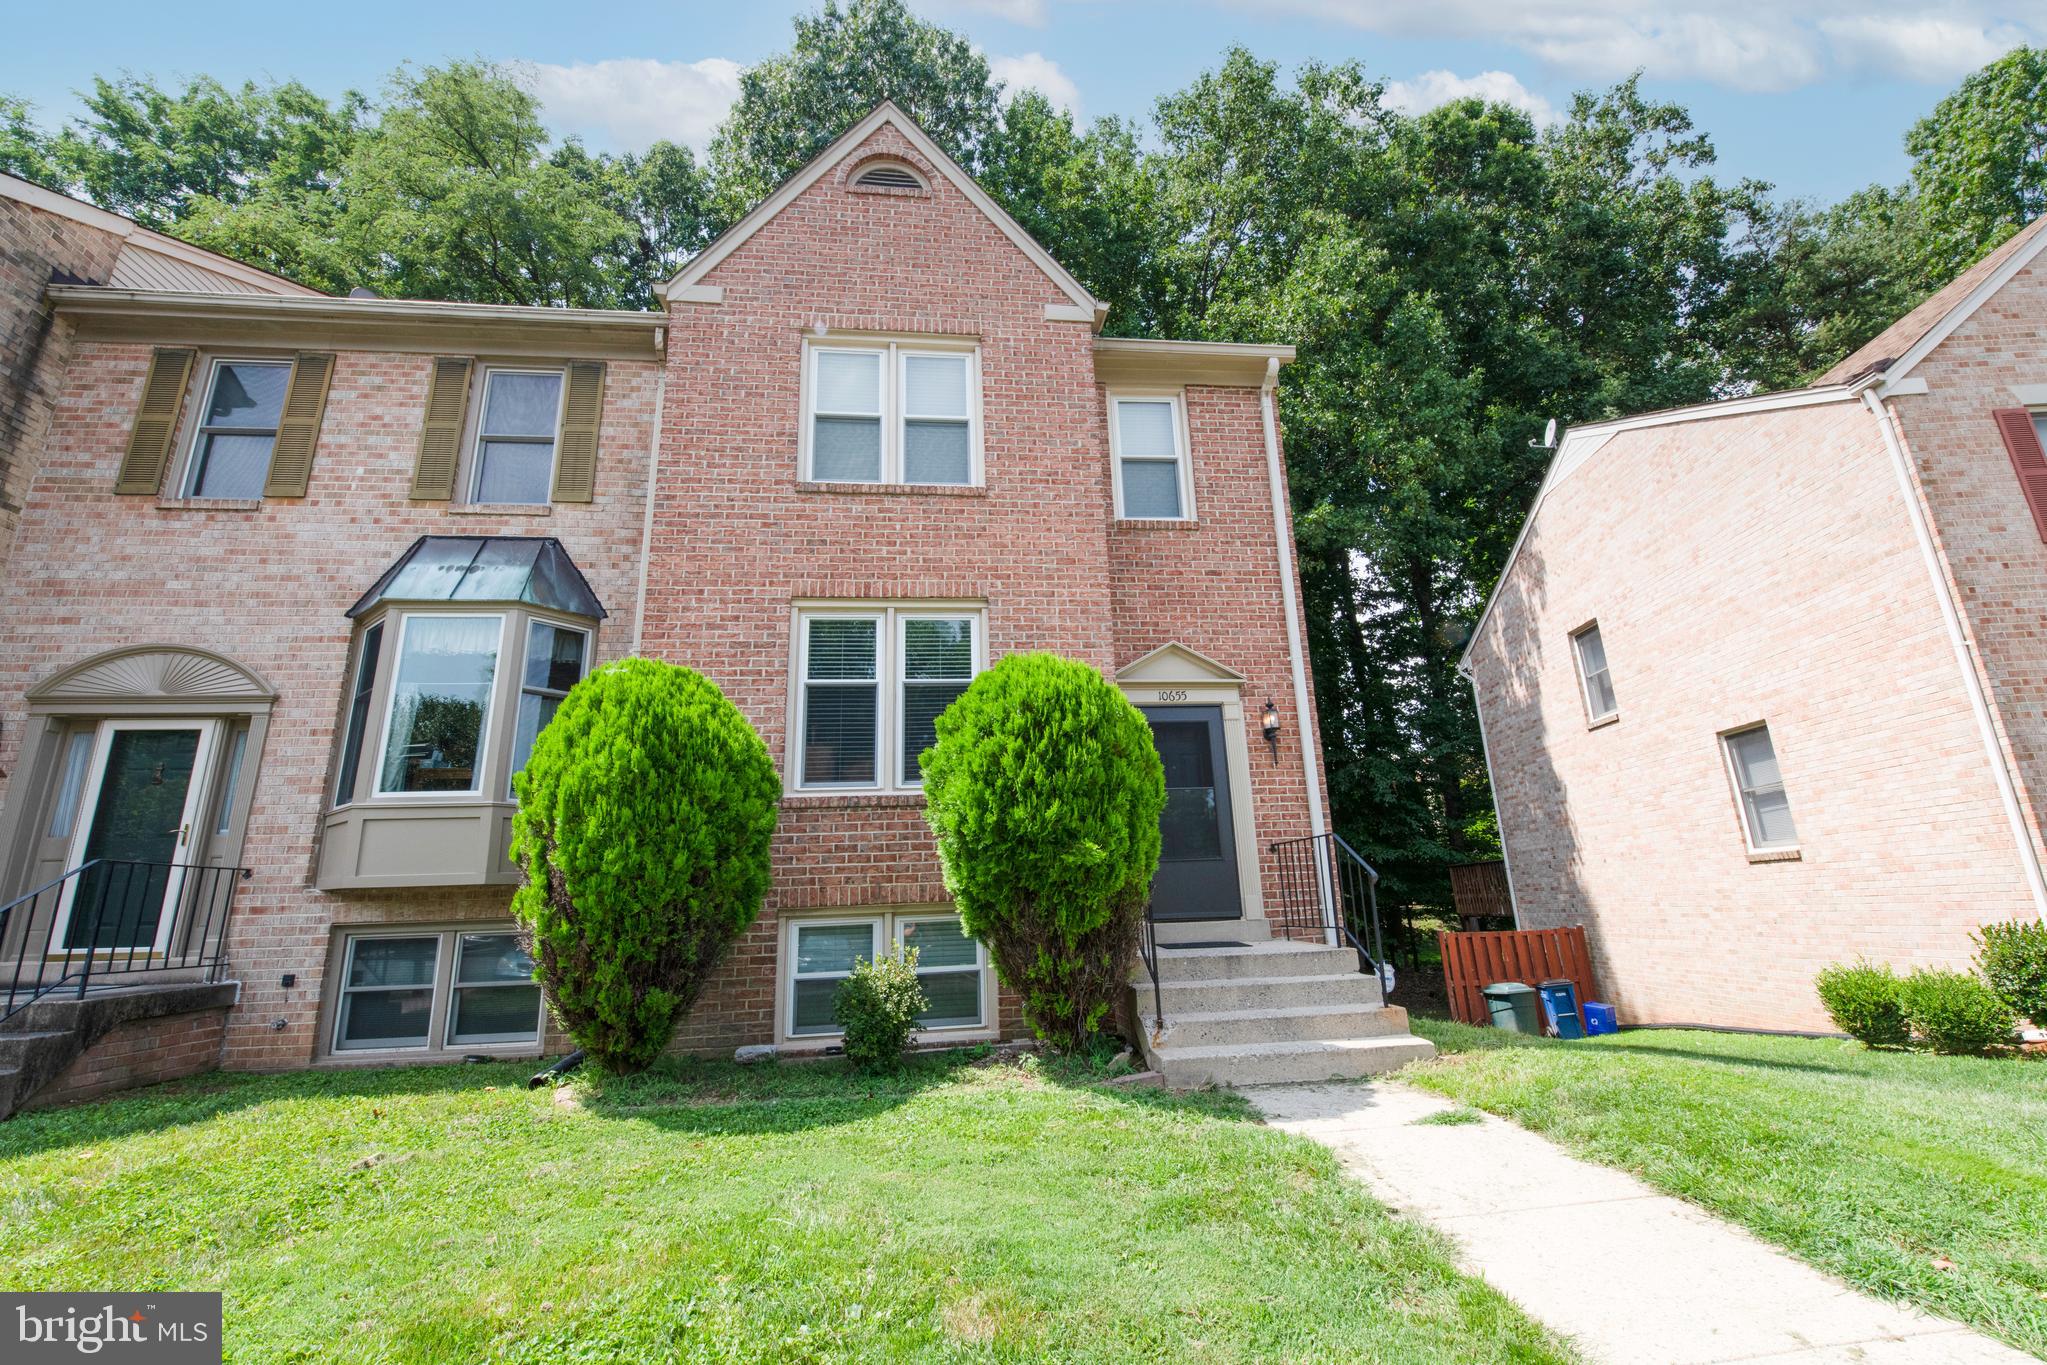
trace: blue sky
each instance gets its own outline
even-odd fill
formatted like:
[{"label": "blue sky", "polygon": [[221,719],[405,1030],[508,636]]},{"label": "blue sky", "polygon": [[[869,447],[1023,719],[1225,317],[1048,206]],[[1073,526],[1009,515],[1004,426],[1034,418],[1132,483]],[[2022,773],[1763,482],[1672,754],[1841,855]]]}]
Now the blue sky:
[{"label": "blue sky", "polygon": [[[1417,108],[1472,89],[1552,117],[1577,89],[1600,86],[1641,67],[1651,94],[1684,102],[1720,150],[1720,174],[1768,179],[1789,195],[1830,200],[1871,181],[1903,178],[1903,132],[1965,73],[2016,44],[2047,42],[2047,4],[2034,0],[1428,0],[911,0],[922,12],[967,34],[1012,84],[1037,86],[1084,115],[1145,115],[1159,94],[1182,87],[1234,42],[1281,63],[1357,58],[1390,83],[1394,100]],[[376,86],[397,63],[479,55],[526,64],[553,126],[600,148],[629,149],[662,135],[701,146],[730,100],[738,68],[787,46],[794,1],[728,0],[718,4],[618,0],[576,7],[511,0],[485,5],[412,0],[349,0],[332,11],[270,3],[161,5],[105,0],[88,11],[9,0],[0,50],[0,91],[31,99],[45,124],[68,118],[91,75],[126,70],[172,79],[205,72],[229,81],[295,77],[326,93]]]}]

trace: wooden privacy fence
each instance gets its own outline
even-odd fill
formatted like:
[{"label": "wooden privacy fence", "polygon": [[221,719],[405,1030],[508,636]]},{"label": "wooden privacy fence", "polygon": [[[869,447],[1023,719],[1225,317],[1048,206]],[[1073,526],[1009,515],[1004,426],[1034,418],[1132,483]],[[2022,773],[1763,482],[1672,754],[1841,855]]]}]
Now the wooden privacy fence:
[{"label": "wooden privacy fence", "polygon": [[1450,867],[1449,873],[1456,912],[1464,929],[1475,929],[1479,920],[1486,917],[1513,918],[1513,908],[1503,861],[1492,861]]},{"label": "wooden privacy fence", "polygon": [[1485,985],[1516,980],[1534,987],[1547,979],[1565,978],[1573,982],[1580,1003],[1598,999],[1583,927],[1571,926],[1557,929],[1484,932],[1441,931],[1437,934],[1451,1016],[1462,1023],[1485,1025],[1491,1020],[1482,992]]}]

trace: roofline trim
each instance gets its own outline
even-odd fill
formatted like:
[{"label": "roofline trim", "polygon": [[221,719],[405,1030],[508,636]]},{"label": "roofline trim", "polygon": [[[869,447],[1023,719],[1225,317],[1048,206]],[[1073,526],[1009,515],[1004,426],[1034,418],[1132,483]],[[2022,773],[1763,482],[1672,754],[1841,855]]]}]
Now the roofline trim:
[{"label": "roofline trim", "polygon": [[[1684,423],[1859,400],[1863,390],[1879,385],[1885,376],[1879,373],[1844,384],[1728,399],[1567,428],[1559,438],[1537,492],[1459,658],[1456,670],[1475,683],[1470,671],[1470,659],[1504,587],[1548,497],[1559,484],[1615,436],[1625,432]],[[1574,444],[1592,446],[1581,453],[1572,450]],[[1575,460],[1568,470],[1564,467],[1567,454]]]},{"label": "roofline trim", "polygon": [[133,219],[15,176],[0,173],[0,195],[115,235],[124,241],[134,241],[144,248],[244,282],[292,291],[290,295],[323,298],[330,296],[278,274],[193,245],[144,226]]},{"label": "roofline trim", "polygon": [[885,124],[892,125],[1056,285],[1074,306],[1087,309],[1097,328],[1108,310],[1039,244],[948,155],[892,101],[885,99],[688,262],[663,288],[664,297],[676,301],[705,301],[678,292],[702,283],[704,277],[822,177],[851,149]]},{"label": "roofline trim", "polygon": [[1895,361],[1878,375],[1886,388],[1893,389],[1919,364],[2047,248],[2047,230],[2034,232],[2032,238],[2013,253],[1942,317]]},{"label": "roofline trim", "polygon": [[51,285],[44,292],[60,310],[78,313],[196,316],[243,315],[355,321],[412,321],[561,323],[652,332],[666,325],[666,313],[648,310],[616,310],[415,300],[340,298],[329,296],[299,297],[121,289],[76,285]]}]

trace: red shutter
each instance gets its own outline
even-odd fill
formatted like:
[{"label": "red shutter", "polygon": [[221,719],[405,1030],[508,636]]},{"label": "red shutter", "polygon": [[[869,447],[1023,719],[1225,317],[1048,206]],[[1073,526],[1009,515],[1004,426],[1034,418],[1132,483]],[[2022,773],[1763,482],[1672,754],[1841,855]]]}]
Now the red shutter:
[{"label": "red shutter", "polygon": [[2047,453],[2043,448],[2030,411],[2024,408],[1994,409],[1993,414],[2036,527],[2043,541],[2047,541]]}]

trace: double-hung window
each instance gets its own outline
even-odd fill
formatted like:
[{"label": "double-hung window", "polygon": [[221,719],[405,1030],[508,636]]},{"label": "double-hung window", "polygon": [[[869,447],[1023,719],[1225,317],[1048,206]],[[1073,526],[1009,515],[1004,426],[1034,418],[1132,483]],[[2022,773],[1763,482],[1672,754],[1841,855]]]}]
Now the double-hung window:
[{"label": "double-hung window", "polygon": [[804,429],[804,477],[810,481],[964,487],[981,481],[977,357],[972,347],[934,343],[874,342],[870,343],[811,343],[806,346],[808,407]]},{"label": "double-hung window", "polygon": [[1724,735],[1724,743],[1743,817],[1744,831],[1750,850],[1757,853],[1778,852],[1795,849],[1798,843],[1786,792],[1770,731],[1766,724]]},{"label": "double-hung window", "polygon": [[1124,519],[1163,520],[1191,520],[1194,516],[1191,465],[1184,408],[1179,394],[1112,395],[1110,431],[1114,472],[1115,515]]},{"label": "double-hung window", "polygon": [[988,963],[983,947],[965,934],[957,915],[936,909],[790,920],[785,943],[785,1033],[792,1037],[832,1036],[841,1032],[832,1011],[835,993],[857,964],[887,950],[918,950],[917,976],[927,1002],[916,1020],[921,1030],[981,1029],[992,1025]]},{"label": "double-hung window", "polygon": [[588,632],[539,620],[531,620],[528,627],[507,795],[516,798],[513,781],[529,760],[537,736],[554,715],[566,693],[581,679],[587,666]]},{"label": "double-hung window", "polygon": [[336,1053],[399,1050],[434,1050],[512,1045],[529,1049],[540,1040],[542,989],[532,980],[533,962],[513,930],[475,926],[420,930],[379,930],[349,934],[341,945],[341,981],[335,996],[331,1047]]},{"label": "double-hung window", "polygon": [[293,367],[292,362],[220,359],[213,361],[188,466],[185,496],[245,500],[262,498]]},{"label": "double-hung window", "polygon": [[797,620],[797,722],[792,728],[801,752],[793,766],[798,790],[905,790],[921,785],[920,755],[935,739],[935,720],[965,689],[986,661],[982,616],[978,608],[834,606],[800,610]]},{"label": "double-hung window", "polygon": [[1596,623],[1585,626],[1572,637],[1586,701],[1589,722],[1596,723],[1617,717],[1618,705],[1599,628]]},{"label": "double-hung window", "polygon": [[474,503],[544,505],[550,501],[562,407],[563,373],[560,369],[520,369],[492,366],[485,371],[472,464],[470,500]]}]

